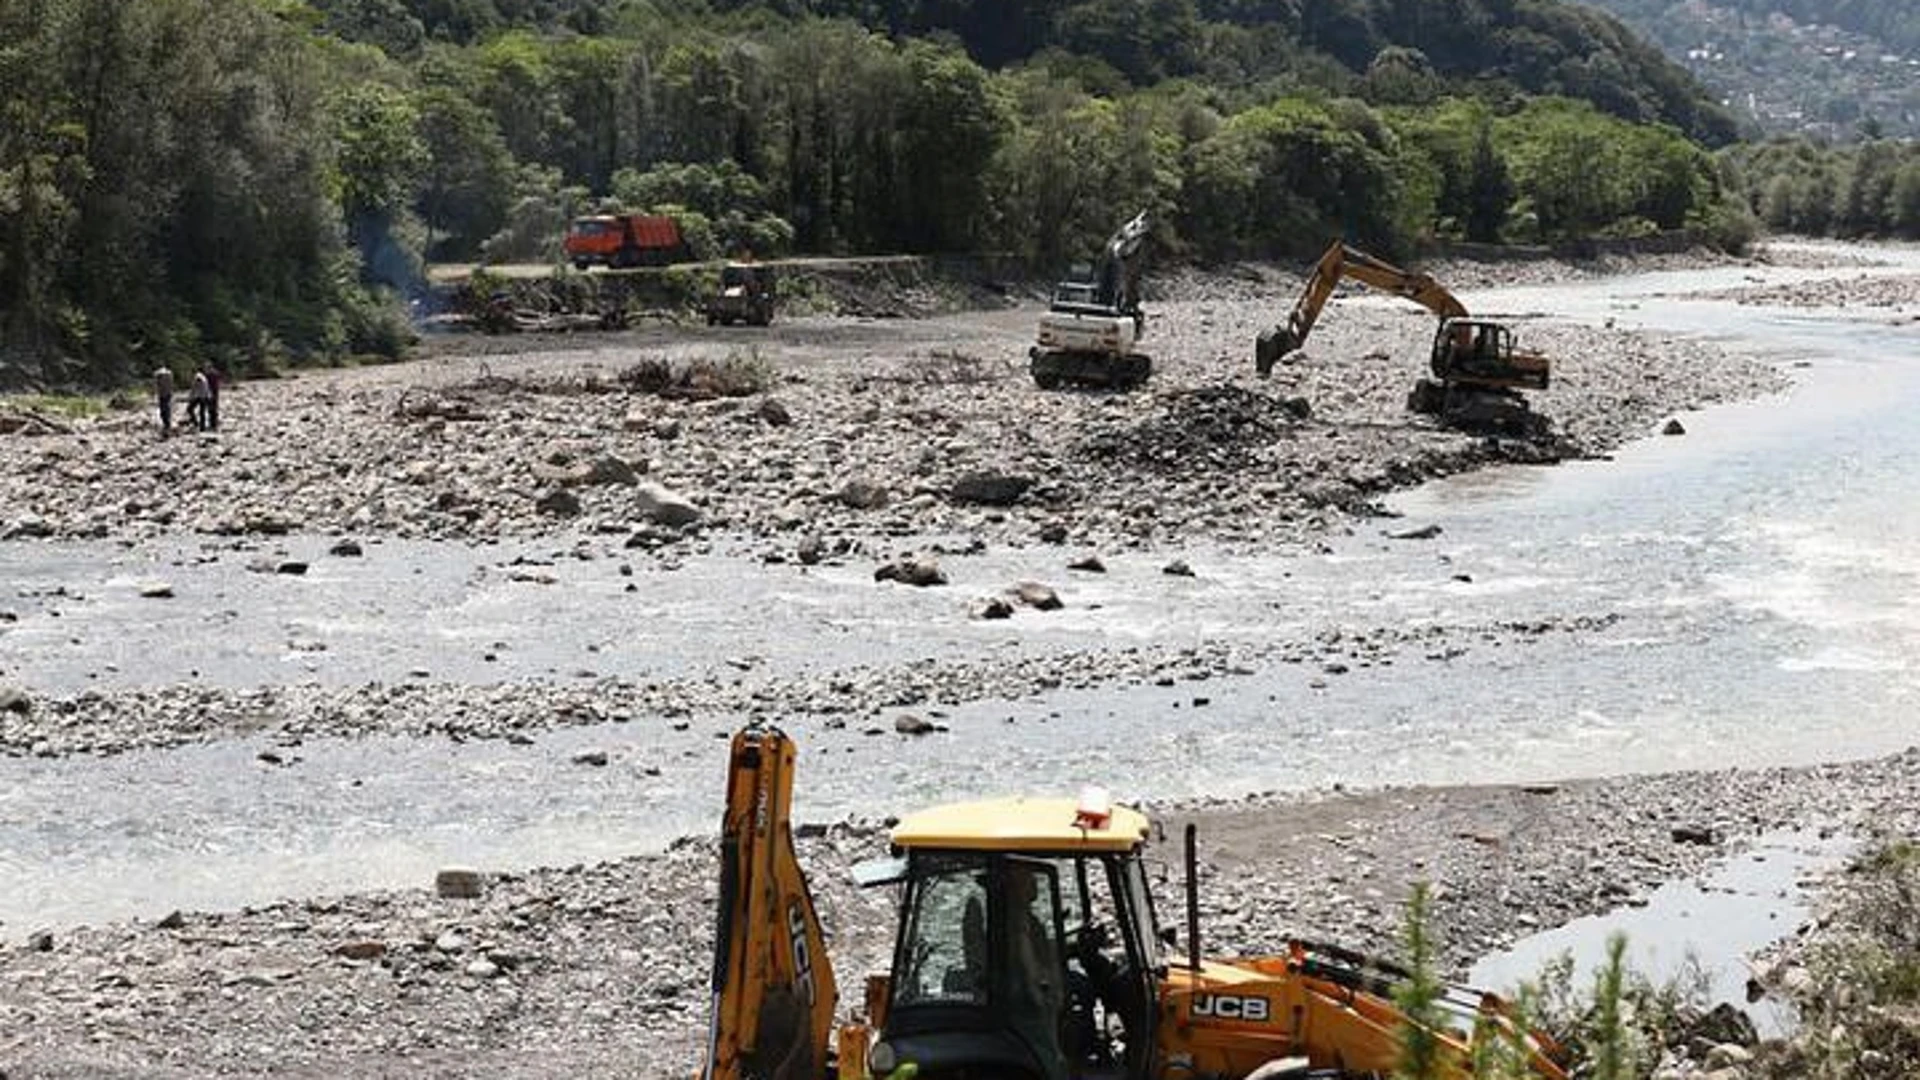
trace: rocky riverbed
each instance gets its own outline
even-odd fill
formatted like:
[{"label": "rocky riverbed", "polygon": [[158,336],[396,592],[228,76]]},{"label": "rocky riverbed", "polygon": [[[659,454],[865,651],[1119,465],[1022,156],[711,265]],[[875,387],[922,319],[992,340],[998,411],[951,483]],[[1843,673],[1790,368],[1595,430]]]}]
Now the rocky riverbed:
[{"label": "rocky riverbed", "polygon": [[[478,898],[441,897],[434,888],[294,900],[233,913],[162,913],[133,924],[44,933],[0,955],[0,1068],[11,1078],[48,1076],[387,1075],[397,1067],[418,1075],[670,1077],[695,1069],[705,1025],[717,853],[711,838],[693,839],[658,857],[482,877]],[[1661,776],[1509,788],[1416,789],[1267,797],[1232,804],[1159,808],[1171,836],[1189,819],[1202,827],[1203,930],[1210,953],[1273,950],[1290,934],[1392,954],[1412,882],[1429,882],[1450,968],[1534,931],[1641,898],[1659,882],[1692,874],[1770,828],[1914,830],[1920,753],[1890,759],[1804,769]],[[872,823],[842,822],[804,828],[799,855],[811,874],[846,1001],[857,1000],[860,974],[885,967],[891,897],[849,885],[850,864],[884,852],[883,829]],[[1178,911],[1178,881],[1160,882],[1161,907]]]},{"label": "rocky riverbed", "polygon": [[[810,316],[755,333],[658,327],[560,342],[528,337],[394,367],[318,372],[230,388],[220,434],[159,440],[143,407],[0,435],[0,533],[13,543],[189,541],[205,559],[294,574],[291,539],[324,534],[329,559],[380,559],[385,540],[541,540],[579,560],[666,568],[696,556],[913,574],[1003,548],[1057,549],[1060,565],[1144,552],[1174,569],[1187,542],[1238,548],[1302,547],[1375,514],[1383,492],[1494,462],[1599,456],[1695,407],[1779,390],[1786,378],[1772,366],[1695,341],[1518,319],[1523,346],[1554,357],[1554,388],[1532,397],[1553,428],[1541,439],[1482,439],[1408,418],[1404,395],[1425,364],[1431,317],[1374,300],[1330,307],[1309,346],[1264,382],[1250,372],[1254,334],[1283,315],[1300,279],[1254,268],[1240,274],[1167,276],[1150,290],[1155,379],[1130,395],[1037,392],[1020,365],[1034,313],[1017,307],[897,321]],[[433,1075],[685,1076],[704,1030],[716,852],[703,836],[656,857],[482,876],[478,899],[442,898],[432,888],[282,901],[249,911],[154,913],[137,923],[8,935],[0,951],[0,1076]],[[1203,825],[1209,951],[1270,949],[1288,933],[1390,950],[1411,881],[1436,885],[1436,920],[1451,968],[1530,932],[1618,905],[1780,827],[1914,830],[1920,756],[1848,764],[1486,788],[1332,791],[1156,809],[1171,827],[1190,817]],[[531,738],[551,726],[609,722],[671,726],[729,715],[808,716],[875,756],[945,705],[1077,687],[1204,679],[1287,661],[1331,672],[1595,629],[1572,621],[1306,632],[1265,642],[1056,651],[1011,660],[855,667],[814,677],[531,680],[475,687],[422,674],[406,683],[46,692],[0,652],[0,754],[66,758],[264,733],[285,761],[312,737]],[[889,898],[846,886],[844,868],[885,846],[877,822],[815,822],[802,846],[830,925],[845,998],[883,958]],[[0,598],[0,638],[90,600],[75,591]],[[1442,274],[1463,287],[1541,280],[1594,268],[1524,264]],[[1839,279],[1782,294],[1810,307],[1864,294]],[[1888,279],[1889,304],[1913,303],[1920,279]],[[154,604],[175,601],[163,576],[147,584]],[[1040,592],[1005,601],[1042,607]]]}]

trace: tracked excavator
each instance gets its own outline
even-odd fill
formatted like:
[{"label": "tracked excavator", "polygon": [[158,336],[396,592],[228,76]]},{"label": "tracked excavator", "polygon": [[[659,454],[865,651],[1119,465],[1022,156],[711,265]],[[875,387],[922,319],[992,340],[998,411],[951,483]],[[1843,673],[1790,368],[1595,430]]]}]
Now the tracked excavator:
[{"label": "tracked excavator", "polygon": [[1050,390],[1067,384],[1118,389],[1132,388],[1145,381],[1151,373],[1151,359],[1135,349],[1144,331],[1145,316],[1140,306],[1141,261],[1151,225],[1145,210],[1122,225],[1108,241],[1098,267],[1057,284],[1048,311],[1040,318],[1036,344],[1030,350],[1030,372],[1038,387]]},{"label": "tracked excavator", "polygon": [[1454,427],[1519,435],[1541,432],[1545,419],[1534,415],[1520,390],[1548,388],[1550,362],[1543,356],[1516,351],[1511,330],[1499,322],[1472,318],[1459,300],[1429,274],[1408,271],[1336,240],[1317,262],[1285,325],[1273,326],[1259,335],[1256,345],[1256,372],[1266,378],[1280,358],[1303,347],[1339,280],[1350,278],[1416,302],[1440,317],[1428,363],[1433,378],[1419,378],[1408,398],[1409,411],[1435,416]]},{"label": "tracked excavator", "polygon": [[[1194,826],[1186,828],[1184,927],[1163,925],[1148,863],[1149,819],[1092,788],[1075,798],[1016,798],[936,807],[904,818],[892,829],[890,855],[855,868],[857,882],[897,888],[899,901],[891,970],[868,977],[854,1018],[835,1029],[836,986],[820,923],[794,850],[790,815],[796,745],[779,729],[755,724],[733,737],[722,845],[712,1022],[702,1080],[1079,1080],[1383,1080],[1395,1071],[1411,1020],[1394,1003],[1395,989],[1411,977],[1403,968],[1335,946],[1295,940],[1273,956],[1207,958],[1201,946]],[[1444,1021],[1424,1028],[1437,1052],[1440,1077],[1464,1080],[1485,1040],[1502,1040],[1537,1080],[1567,1080],[1562,1051],[1549,1037],[1523,1027],[1499,996],[1448,985],[1437,1004]]]}]

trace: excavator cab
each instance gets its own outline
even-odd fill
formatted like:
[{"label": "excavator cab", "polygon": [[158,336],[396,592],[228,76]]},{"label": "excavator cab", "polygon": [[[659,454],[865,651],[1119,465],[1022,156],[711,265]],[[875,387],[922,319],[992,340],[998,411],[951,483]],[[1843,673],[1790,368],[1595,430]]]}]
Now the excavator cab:
[{"label": "excavator cab", "polygon": [[[906,858],[896,948],[868,1064],[876,1077],[910,1061],[920,1077],[1024,1077],[1033,1080],[1144,1076],[1153,1040],[1155,971],[1161,967],[1151,901],[1131,810],[1117,837],[1106,827],[1074,828],[1076,804],[1063,800],[1004,800],[943,808],[904,821],[893,836]],[[1027,843],[1007,843],[1015,828]]]}]

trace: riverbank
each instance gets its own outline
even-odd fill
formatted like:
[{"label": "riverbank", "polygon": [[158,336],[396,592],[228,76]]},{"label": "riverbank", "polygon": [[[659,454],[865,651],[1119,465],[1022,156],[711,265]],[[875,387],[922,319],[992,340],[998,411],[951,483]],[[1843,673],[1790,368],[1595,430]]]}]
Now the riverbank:
[{"label": "riverbank", "polygon": [[[0,1066],[11,1079],[64,1076],[310,1076],[437,1075],[667,1077],[694,1071],[705,1026],[718,849],[710,837],[691,840],[658,857],[486,876],[479,899],[442,899],[426,881],[418,889],[291,900],[235,913],[158,913],[136,923],[55,932],[0,951]],[[1394,955],[1412,882],[1430,883],[1444,966],[1456,973],[1481,954],[1575,917],[1633,903],[1663,881],[1691,876],[1769,829],[1843,831],[1920,829],[1920,754],[1811,768],[1666,775],[1495,788],[1408,789],[1273,796],[1221,805],[1162,808],[1169,836],[1190,820],[1202,829],[1203,933],[1210,953],[1271,951],[1292,934]],[[825,920],[844,1002],[856,1001],[859,975],[884,968],[891,916],[885,891],[859,892],[847,880],[851,863],[883,853],[883,830],[870,823],[827,823],[806,831],[799,849]],[[1179,909],[1177,880],[1158,884],[1164,917]]]}]

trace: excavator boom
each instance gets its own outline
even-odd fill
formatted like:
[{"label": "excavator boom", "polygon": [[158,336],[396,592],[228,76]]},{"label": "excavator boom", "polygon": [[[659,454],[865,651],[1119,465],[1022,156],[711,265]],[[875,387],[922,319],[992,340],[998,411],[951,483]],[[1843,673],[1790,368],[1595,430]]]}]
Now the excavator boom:
[{"label": "excavator boom", "polygon": [[1259,375],[1266,376],[1280,358],[1303,347],[1319,316],[1341,277],[1352,277],[1374,287],[1414,301],[1445,320],[1465,317],[1468,313],[1463,304],[1430,275],[1405,270],[1336,240],[1317,262],[1298,301],[1290,313],[1286,324],[1264,331],[1257,341],[1256,364]]},{"label": "excavator boom", "polygon": [[816,910],[794,849],[790,820],[795,746],[781,730],[755,725],[738,732],[732,741],[723,828],[710,1038],[701,1080],[818,1080],[825,1075],[837,990]]}]

